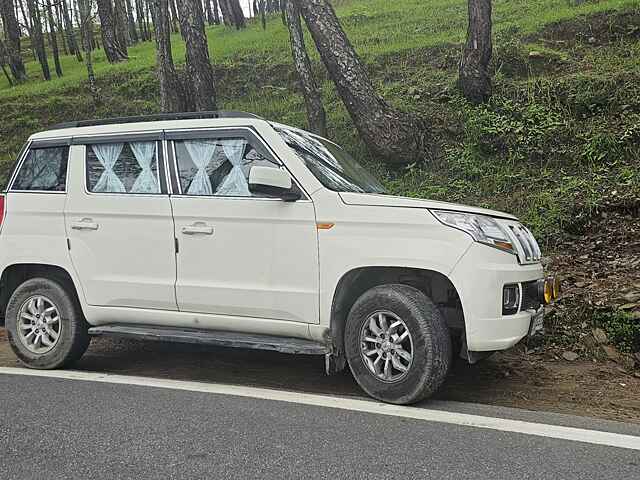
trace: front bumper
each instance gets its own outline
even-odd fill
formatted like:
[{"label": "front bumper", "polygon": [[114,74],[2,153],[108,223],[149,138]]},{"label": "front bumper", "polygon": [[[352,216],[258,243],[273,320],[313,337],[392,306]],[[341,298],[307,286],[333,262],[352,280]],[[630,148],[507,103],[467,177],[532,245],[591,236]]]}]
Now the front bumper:
[{"label": "front bumper", "polygon": [[512,315],[502,315],[502,293],[504,285],[534,281],[543,278],[542,264],[520,265],[515,256],[475,242],[456,265],[450,275],[451,280],[458,292],[464,313],[466,342],[468,350],[477,352],[503,350],[511,347],[528,335],[536,310],[522,310]]}]

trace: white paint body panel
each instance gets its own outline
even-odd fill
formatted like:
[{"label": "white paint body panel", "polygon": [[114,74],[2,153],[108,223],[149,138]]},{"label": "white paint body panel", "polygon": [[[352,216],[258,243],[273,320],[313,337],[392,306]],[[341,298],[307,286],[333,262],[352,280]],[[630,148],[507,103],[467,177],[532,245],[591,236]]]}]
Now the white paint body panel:
[{"label": "white paint body panel", "polygon": [[[87,304],[92,305],[177,310],[174,286],[175,280],[175,261],[173,223],[169,195],[142,195],[89,193],[85,192],[85,146],[73,145],[71,149],[67,187],[66,222],[66,233],[70,241],[71,260],[83,287]],[[83,220],[97,224],[97,230],[78,230],[72,227]]]},{"label": "white paint body panel", "polygon": [[[318,258],[317,237],[313,204],[309,201],[287,202],[271,199],[171,196],[176,234],[180,247],[177,257],[177,276],[176,291],[179,309],[183,311],[312,323],[318,323]],[[182,229],[198,223],[213,229],[212,234],[183,234]]]},{"label": "white paint body panel", "polygon": [[[84,147],[73,145],[66,194],[8,193],[7,214],[0,236],[0,269],[19,262],[54,264],[66,269],[74,280],[86,318],[90,324],[129,323],[216,329],[307,338],[323,341],[331,323],[332,304],[341,278],[354,269],[366,267],[406,267],[436,271],[450,279],[462,302],[468,347],[477,351],[509,348],[527,334],[532,313],[501,316],[501,293],[503,284],[533,280],[543,277],[541,264],[521,265],[513,255],[474,242],[468,234],[440,224],[427,209],[432,208],[463,211],[514,219],[508,214],[447,203],[389,196],[333,192],[323,187],[268,122],[259,119],[227,118],[94,126],[43,132],[31,137],[38,140],[83,136],[226,127],[249,127],[264,141],[305,193],[306,200],[295,202],[238,198],[173,196],[91,195],[84,190]],[[69,224],[87,217],[100,224],[97,231],[72,231]],[[181,230],[196,223],[212,234],[184,235]],[[315,222],[335,224],[333,228],[317,231]],[[175,253],[174,236],[179,240],[179,253]],[[71,253],[67,249],[67,235],[71,242]]]}]

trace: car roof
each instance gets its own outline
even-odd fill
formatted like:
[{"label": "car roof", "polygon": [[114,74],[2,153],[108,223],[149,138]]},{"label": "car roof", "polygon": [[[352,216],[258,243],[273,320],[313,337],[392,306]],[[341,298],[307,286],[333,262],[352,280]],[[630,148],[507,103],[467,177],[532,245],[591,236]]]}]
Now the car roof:
[{"label": "car roof", "polygon": [[34,134],[30,138],[30,140],[39,140],[94,135],[103,135],[123,133],[142,133],[150,131],[208,128],[225,126],[230,127],[250,126],[268,122],[256,115],[243,112],[219,111],[211,112],[193,112],[161,114],[76,121],[54,125],[48,129]]}]

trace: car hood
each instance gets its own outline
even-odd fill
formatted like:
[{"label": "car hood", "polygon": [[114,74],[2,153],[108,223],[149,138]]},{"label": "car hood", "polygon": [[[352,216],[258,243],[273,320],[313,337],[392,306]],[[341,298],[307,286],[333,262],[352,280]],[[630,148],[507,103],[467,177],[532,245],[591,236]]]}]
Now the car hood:
[{"label": "car hood", "polygon": [[438,209],[479,214],[502,218],[513,219],[517,218],[510,214],[498,211],[458,204],[430,200],[379,194],[369,194],[345,192],[340,192],[339,194],[343,202],[348,205],[372,206],[414,208]]}]

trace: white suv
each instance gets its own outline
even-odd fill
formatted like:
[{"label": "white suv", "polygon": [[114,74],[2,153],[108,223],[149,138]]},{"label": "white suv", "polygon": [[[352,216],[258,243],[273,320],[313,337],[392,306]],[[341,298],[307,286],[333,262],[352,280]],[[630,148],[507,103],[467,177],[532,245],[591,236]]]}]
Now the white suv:
[{"label": "white suv", "polygon": [[80,122],[60,125],[29,138],[3,196],[0,238],[0,308],[14,353],[30,368],[65,367],[81,357],[93,335],[112,335],[324,355],[328,374],[349,366],[359,385],[371,396],[392,403],[412,403],[430,395],[441,385],[450,367],[453,346],[457,344],[461,355],[472,363],[494,351],[508,348],[542,328],[542,305],[554,296],[553,285],[543,278],[539,247],[530,232],[509,214],[472,207],[386,195],[382,186],[338,145],[307,132],[242,113],[210,112]]}]

